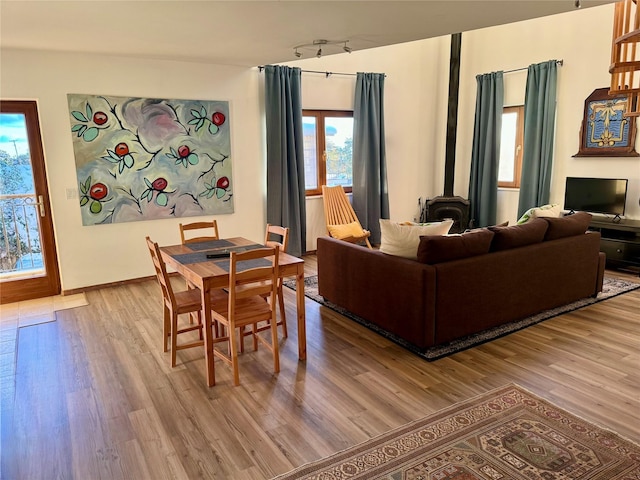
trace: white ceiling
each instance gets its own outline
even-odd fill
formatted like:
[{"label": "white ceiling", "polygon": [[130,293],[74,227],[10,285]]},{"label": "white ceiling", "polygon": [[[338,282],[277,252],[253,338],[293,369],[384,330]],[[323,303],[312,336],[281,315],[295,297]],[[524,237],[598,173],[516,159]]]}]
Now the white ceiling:
[{"label": "white ceiling", "polygon": [[[507,0],[485,1],[476,0],[352,1],[287,1],[148,0],[144,1],[110,0],[35,1],[21,0],[0,0],[0,44],[4,47],[123,55],[127,56],[184,60],[243,66],[252,66],[296,60],[292,47],[319,39],[347,40],[354,51],[433,37],[575,10],[575,0]],[[609,3],[614,0],[581,0],[581,9]],[[342,53],[342,45],[324,48],[324,54]],[[303,58],[315,55],[315,49],[302,49]]]}]

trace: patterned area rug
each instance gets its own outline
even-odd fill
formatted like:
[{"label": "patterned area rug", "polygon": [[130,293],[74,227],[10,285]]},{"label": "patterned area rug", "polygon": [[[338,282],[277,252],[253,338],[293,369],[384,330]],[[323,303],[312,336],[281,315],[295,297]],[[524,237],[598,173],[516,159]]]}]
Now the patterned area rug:
[{"label": "patterned area rug", "polygon": [[[578,309],[639,288],[640,284],[604,276],[603,291],[595,298],[590,297],[553,309],[535,315],[521,320],[503,325],[444,344],[429,348],[425,351],[421,351],[406,341],[355,315],[345,309],[326,300],[318,294],[317,276],[310,276],[305,278],[305,296],[359,323],[429,361],[433,361],[446,356],[509,334],[561,314]],[[284,281],[285,286],[295,290],[295,280]]]},{"label": "patterned area rug", "polygon": [[482,395],[376,437],[361,444],[279,476],[276,480],[311,479],[459,480],[558,480],[562,479],[617,480],[640,479],[640,446],[635,444],[569,413],[515,385],[509,385]]}]

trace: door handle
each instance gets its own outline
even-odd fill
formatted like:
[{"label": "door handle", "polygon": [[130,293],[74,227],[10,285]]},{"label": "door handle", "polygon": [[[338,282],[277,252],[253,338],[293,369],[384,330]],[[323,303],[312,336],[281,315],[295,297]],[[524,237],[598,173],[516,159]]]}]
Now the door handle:
[{"label": "door handle", "polygon": [[36,203],[39,207],[41,217],[45,217],[45,210],[43,197],[42,195],[38,195],[38,200]]}]

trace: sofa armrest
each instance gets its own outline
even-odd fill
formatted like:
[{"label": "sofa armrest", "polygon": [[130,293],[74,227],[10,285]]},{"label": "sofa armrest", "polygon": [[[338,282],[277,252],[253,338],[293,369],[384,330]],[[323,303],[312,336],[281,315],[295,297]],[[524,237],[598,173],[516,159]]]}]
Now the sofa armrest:
[{"label": "sofa armrest", "polygon": [[329,301],[381,328],[398,336],[421,348],[432,345],[435,334],[435,268],[412,260],[394,256],[328,237],[319,237],[317,243],[318,282],[319,294]]}]

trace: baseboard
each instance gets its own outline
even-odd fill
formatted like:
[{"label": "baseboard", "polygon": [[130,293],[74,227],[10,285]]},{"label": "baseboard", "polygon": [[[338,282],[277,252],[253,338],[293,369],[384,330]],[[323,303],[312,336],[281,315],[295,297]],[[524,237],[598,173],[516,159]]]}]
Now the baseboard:
[{"label": "baseboard", "polygon": [[[72,295],[89,291],[97,290],[110,287],[121,286],[131,284],[140,283],[156,279],[156,275],[151,275],[153,276],[140,277],[132,279],[114,282],[107,283],[84,287],[73,289],[63,290],[60,294],[64,296],[67,295]],[[168,275],[173,276],[179,276],[178,272],[173,272]]]}]

